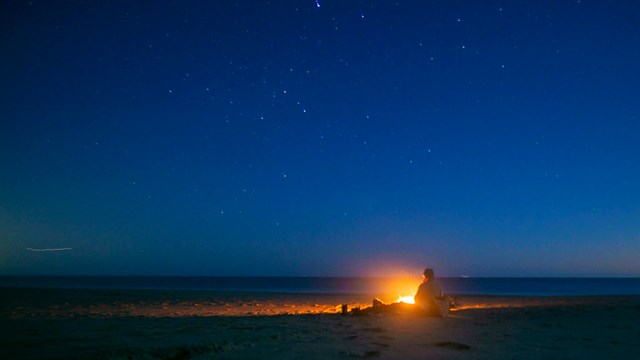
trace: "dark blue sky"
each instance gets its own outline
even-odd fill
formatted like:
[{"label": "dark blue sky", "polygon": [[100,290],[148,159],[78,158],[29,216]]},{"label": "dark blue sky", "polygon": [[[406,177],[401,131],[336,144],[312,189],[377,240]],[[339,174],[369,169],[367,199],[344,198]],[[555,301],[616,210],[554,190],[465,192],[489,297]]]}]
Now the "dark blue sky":
[{"label": "dark blue sky", "polygon": [[3,1],[0,12],[0,274],[233,275],[418,275],[427,264],[443,275],[500,276],[640,276],[640,5],[634,1],[439,1],[182,1],[169,2],[103,1]]}]

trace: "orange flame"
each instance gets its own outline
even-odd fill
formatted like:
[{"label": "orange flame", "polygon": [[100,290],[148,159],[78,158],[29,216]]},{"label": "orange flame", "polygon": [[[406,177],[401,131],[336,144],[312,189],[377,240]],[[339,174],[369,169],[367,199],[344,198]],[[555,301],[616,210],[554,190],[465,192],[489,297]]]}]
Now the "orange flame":
[{"label": "orange flame", "polygon": [[400,302],[410,304],[415,304],[415,301],[413,296],[399,296],[397,302]]}]

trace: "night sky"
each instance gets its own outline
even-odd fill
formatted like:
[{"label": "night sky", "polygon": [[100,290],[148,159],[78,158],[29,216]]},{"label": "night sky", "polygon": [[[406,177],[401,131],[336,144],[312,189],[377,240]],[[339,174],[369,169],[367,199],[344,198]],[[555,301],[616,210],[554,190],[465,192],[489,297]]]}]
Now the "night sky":
[{"label": "night sky", "polygon": [[640,276],[640,4],[635,1],[268,1],[32,1],[2,1],[0,14],[0,274],[75,275],[255,275],[266,276],[419,275],[426,265],[442,276]]}]

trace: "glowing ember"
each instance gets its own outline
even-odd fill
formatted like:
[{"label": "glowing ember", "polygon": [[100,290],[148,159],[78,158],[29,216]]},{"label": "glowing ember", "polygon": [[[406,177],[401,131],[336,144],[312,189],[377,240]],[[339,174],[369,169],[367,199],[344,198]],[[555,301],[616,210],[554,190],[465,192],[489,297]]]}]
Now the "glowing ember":
[{"label": "glowing ember", "polygon": [[397,302],[401,302],[409,304],[415,304],[414,297],[412,296],[400,296],[397,301]]}]

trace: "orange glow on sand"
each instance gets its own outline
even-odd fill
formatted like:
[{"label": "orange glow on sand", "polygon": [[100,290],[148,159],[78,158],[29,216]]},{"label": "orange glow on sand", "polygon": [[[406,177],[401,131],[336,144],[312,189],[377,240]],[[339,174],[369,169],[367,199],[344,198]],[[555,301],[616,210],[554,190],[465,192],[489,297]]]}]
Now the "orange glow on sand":
[{"label": "orange glow on sand", "polygon": [[400,302],[410,304],[415,304],[415,301],[413,296],[400,296],[397,301],[398,302]]}]

